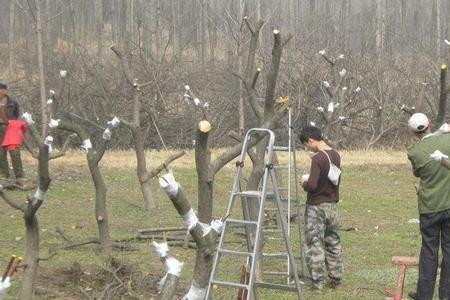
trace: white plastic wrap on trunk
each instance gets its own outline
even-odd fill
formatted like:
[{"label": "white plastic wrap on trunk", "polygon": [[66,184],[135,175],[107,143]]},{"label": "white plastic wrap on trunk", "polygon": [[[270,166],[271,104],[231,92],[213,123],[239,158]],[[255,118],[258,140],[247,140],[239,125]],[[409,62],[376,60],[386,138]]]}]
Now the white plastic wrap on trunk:
[{"label": "white plastic wrap on trunk", "polygon": [[327,111],[329,112],[333,112],[334,110],[334,103],[332,102],[331,101],[328,105]]},{"label": "white plastic wrap on trunk", "polygon": [[32,118],[32,115],[30,113],[26,112],[22,114],[22,118],[25,120],[28,125],[33,125],[35,123]]},{"label": "white plastic wrap on trunk", "polygon": [[91,139],[85,139],[87,140],[83,140],[81,147],[87,151],[92,148],[92,144],[90,140]]},{"label": "white plastic wrap on trunk", "polygon": [[7,276],[3,282],[0,281],[0,300],[4,299],[5,295],[6,296],[8,288],[10,287],[10,278],[8,277]]},{"label": "white plastic wrap on trunk", "polygon": [[159,183],[161,187],[165,190],[166,194],[170,197],[176,196],[178,192],[179,186],[179,184],[175,179],[172,171],[169,171],[169,172],[160,178],[159,179]]},{"label": "white plastic wrap on trunk", "polygon": [[45,198],[45,192],[43,191],[38,187],[34,195],[34,197],[36,200],[43,201]]},{"label": "white plastic wrap on trunk", "polygon": [[54,95],[55,95],[55,91],[51,89],[49,90],[49,94]]},{"label": "white plastic wrap on trunk", "polygon": [[53,129],[53,128],[57,128],[59,125],[60,119],[54,120],[56,119],[51,119],[48,125],[49,125],[49,127]]},{"label": "white plastic wrap on trunk", "polygon": [[108,121],[108,125],[110,125],[114,128],[118,127],[120,124],[120,119],[119,119],[116,117],[115,117],[110,121]]},{"label": "white plastic wrap on trunk", "polygon": [[193,282],[190,287],[189,291],[188,292],[182,299],[183,300],[204,300],[204,299],[206,295],[206,288],[200,288],[196,286],[194,282]]},{"label": "white plastic wrap on trunk", "polygon": [[195,213],[192,208],[186,213],[186,214],[182,216],[184,225],[190,230],[196,226],[199,221]]},{"label": "white plastic wrap on trunk", "polygon": [[53,101],[50,97],[47,101],[47,105],[49,105],[53,104]]},{"label": "white plastic wrap on trunk", "polygon": [[203,231],[203,236],[205,236],[210,233],[211,230],[214,230],[216,233],[221,234],[223,225],[223,222],[220,220],[215,219],[211,221],[210,225],[207,226]]},{"label": "white plastic wrap on trunk", "polygon": [[109,128],[106,128],[103,133],[102,138],[105,140],[110,140],[112,136],[112,134]]},{"label": "white plastic wrap on trunk", "polygon": [[155,252],[161,257],[166,257],[168,252],[169,252],[169,248],[167,243],[166,242],[162,243],[158,243],[155,241],[152,242],[152,243],[155,249]]},{"label": "white plastic wrap on trunk", "polygon": [[173,257],[168,257],[165,262],[165,266],[166,268],[167,274],[171,274],[177,277],[179,277],[181,273],[183,265],[183,263]]},{"label": "white plastic wrap on trunk", "polygon": [[48,146],[48,152],[51,153],[52,153],[52,146],[53,140],[54,140],[52,136],[47,136],[44,141],[44,144]]}]

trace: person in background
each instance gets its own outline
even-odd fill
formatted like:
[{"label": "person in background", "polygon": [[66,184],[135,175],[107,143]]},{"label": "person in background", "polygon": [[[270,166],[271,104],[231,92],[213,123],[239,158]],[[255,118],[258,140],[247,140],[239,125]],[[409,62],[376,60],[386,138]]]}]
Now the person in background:
[{"label": "person in background", "polygon": [[[441,165],[440,160],[444,157],[450,155],[450,133],[436,134],[431,133],[431,123],[424,113],[414,113],[408,121],[408,128],[418,141],[406,154],[412,165],[413,174],[420,179],[419,187],[417,192],[418,198],[418,209],[420,216],[420,230],[422,238],[422,243],[419,261],[419,275],[416,292],[411,292],[407,295],[413,300],[432,300],[437,276],[439,244],[442,249],[442,260],[439,287],[439,300],[450,300],[450,171]],[[441,158],[435,157],[436,152],[440,153]]]},{"label": "person in background", "polygon": [[340,239],[338,232],[338,212],[337,203],[339,199],[340,169],[340,156],[338,152],[325,143],[319,128],[312,126],[308,126],[303,128],[300,134],[300,140],[304,147],[315,154],[312,158],[311,167],[309,176],[303,177],[302,187],[307,193],[307,197],[305,215],[305,237],[307,249],[306,254],[306,260],[312,280],[312,288],[316,290],[322,290],[328,278],[329,287],[335,288],[341,283],[343,274],[343,257]]},{"label": "person in background", "polygon": [[[17,120],[19,117],[19,103],[8,94],[8,87],[6,83],[0,82],[0,140],[3,141],[5,134],[7,130],[9,120]],[[9,151],[10,155],[12,164],[16,181],[15,183],[20,186],[23,185],[24,179],[24,175],[22,162],[20,153],[20,149],[8,151],[5,148],[1,147],[0,152],[0,176],[4,179],[9,180],[10,175],[9,170],[9,166],[7,158],[7,154]]]}]

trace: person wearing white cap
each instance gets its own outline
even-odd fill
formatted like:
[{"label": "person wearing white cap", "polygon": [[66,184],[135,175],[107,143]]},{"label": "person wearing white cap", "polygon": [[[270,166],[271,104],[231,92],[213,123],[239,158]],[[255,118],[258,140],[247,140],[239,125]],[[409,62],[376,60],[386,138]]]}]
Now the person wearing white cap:
[{"label": "person wearing white cap", "polygon": [[420,216],[420,228],[422,239],[422,244],[419,261],[419,278],[417,284],[417,290],[408,294],[411,299],[418,300],[432,300],[437,274],[439,245],[442,249],[442,258],[439,288],[439,300],[450,300],[450,171],[442,166],[431,154],[437,150],[443,155],[450,156],[450,134],[431,134],[432,124],[424,113],[414,113],[408,121],[408,128],[419,141],[408,152],[408,158],[411,162],[414,175],[420,179],[418,191],[418,209]]}]

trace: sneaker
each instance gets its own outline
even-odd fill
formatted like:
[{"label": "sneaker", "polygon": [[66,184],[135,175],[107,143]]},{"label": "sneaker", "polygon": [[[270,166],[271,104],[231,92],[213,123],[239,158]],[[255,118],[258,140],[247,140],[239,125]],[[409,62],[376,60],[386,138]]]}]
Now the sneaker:
[{"label": "sneaker", "polygon": [[327,283],[327,287],[332,288],[330,289],[335,289],[339,287],[341,285],[342,281],[341,279],[332,278],[331,277]]},{"label": "sneaker", "polygon": [[322,291],[324,288],[324,282],[320,280],[312,280],[312,284],[311,289],[317,291]]},{"label": "sneaker", "polygon": [[408,295],[409,298],[415,300],[420,300],[418,297],[416,292],[409,292]]}]

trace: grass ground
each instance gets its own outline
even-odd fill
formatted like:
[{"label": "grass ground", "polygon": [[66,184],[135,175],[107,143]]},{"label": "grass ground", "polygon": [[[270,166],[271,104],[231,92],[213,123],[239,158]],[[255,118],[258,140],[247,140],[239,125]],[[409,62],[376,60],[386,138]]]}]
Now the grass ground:
[{"label": "grass ground", "polygon": [[[343,152],[343,174],[340,209],[342,228],[352,227],[358,230],[343,231],[341,236],[345,254],[345,278],[342,287],[336,290],[327,290],[321,294],[306,292],[306,299],[314,300],[323,299],[384,299],[382,293],[385,287],[394,288],[397,270],[389,262],[393,255],[418,256],[420,244],[420,236],[417,224],[409,224],[408,220],[418,217],[416,206],[415,182],[404,152],[374,152]],[[49,250],[68,244],[54,231],[58,228],[75,241],[82,241],[96,236],[96,225],[94,217],[94,192],[83,154],[76,152],[51,162],[52,184],[47,199],[38,213],[41,233],[41,255],[46,256]],[[132,152],[108,152],[102,162],[103,175],[108,186],[108,207],[112,239],[123,239],[135,236],[138,229],[181,225],[181,220],[171,203],[154,182],[154,194],[158,207],[155,211],[145,212],[142,208],[142,201],[134,170],[135,160]],[[61,251],[49,260],[41,262],[36,299],[80,299],[80,287],[93,298],[101,290],[103,282],[99,279],[101,274],[108,271],[96,245],[89,245]],[[152,299],[157,279],[164,273],[162,265],[147,241],[133,241],[130,246],[136,251],[115,251],[118,260],[134,267],[134,272],[139,272],[139,276],[131,277],[129,296],[122,299]],[[23,221],[20,214],[0,201],[0,265],[5,266],[11,253],[24,255],[25,243]],[[173,164],[174,173],[195,208],[196,205],[196,177],[193,153],[189,153]],[[218,174],[215,185],[214,217],[220,217],[225,212],[235,168],[230,164]],[[183,294],[189,286],[194,262],[194,250],[172,247],[171,254],[185,263],[179,286],[179,295]],[[264,290],[261,299],[297,299],[291,294]],[[156,166],[167,154],[156,152],[148,152],[149,167]],[[418,271],[412,269],[407,276],[407,290],[413,290]],[[301,173],[308,171],[308,158],[301,152],[298,165]],[[29,176],[34,176],[35,162],[26,155],[24,159]],[[8,299],[15,299],[20,279],[20,273],[15,280]],[[25,201],[26,197],[24,192],[13,192],[15,197]],[[231,299],[219,290],[220,299]],[[241,268],[228,265],[226,271]],[[299,249],[299,243],[294,241],[294,248]]]}]

